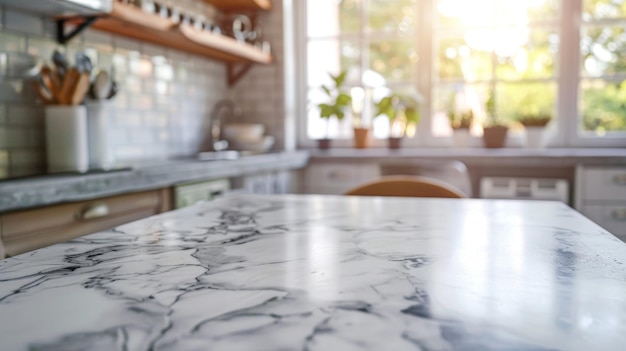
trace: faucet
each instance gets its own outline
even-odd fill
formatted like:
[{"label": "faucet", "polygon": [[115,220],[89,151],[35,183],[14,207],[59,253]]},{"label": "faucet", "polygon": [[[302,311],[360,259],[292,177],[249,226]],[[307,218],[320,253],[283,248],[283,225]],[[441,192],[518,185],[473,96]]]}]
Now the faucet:
[{"label": "faucet", "polygon": [[228,148],[228,142],[222,139],[222,129],[224,112],[227,112],[230,117],[241,115],[241,110],[237,107],[233,101],[226,99],[217,102],[213,108],[211,113],[209,126],[210,136],[210,141],[209,145],[212,147],[213,151],[222,151]]}]

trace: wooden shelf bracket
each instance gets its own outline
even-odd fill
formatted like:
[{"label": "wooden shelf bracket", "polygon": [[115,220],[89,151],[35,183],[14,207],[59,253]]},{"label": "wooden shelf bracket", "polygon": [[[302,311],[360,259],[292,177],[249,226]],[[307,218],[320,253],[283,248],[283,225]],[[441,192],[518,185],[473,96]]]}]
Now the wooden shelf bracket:
[{"label": "wooden shelf bracket", "polygon": [[[56,23],[57,27],[57,42],[60,44],[65,44],[83,31],[94,23],[100,16],[84,16],[86,17],[74,18],[63,18],[57,19]],[[70,32],[66,34],[65,28],[67,22],[77,23],[77,20],[81,20]]]},{"label": "wooden shelf bracket", "polygon": [[227,63],[227,76],[229,88],[233,86],[252,68],[253,64],[252,62],[247,62],[243,63]]}]

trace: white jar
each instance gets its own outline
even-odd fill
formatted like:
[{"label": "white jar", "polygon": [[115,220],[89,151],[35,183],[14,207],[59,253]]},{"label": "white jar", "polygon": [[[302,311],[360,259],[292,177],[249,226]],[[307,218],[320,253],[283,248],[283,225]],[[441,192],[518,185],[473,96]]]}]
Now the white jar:
[{"label": "white jar", "polygon": [[87,112],[85,106],[64,106],[48,105],[45,109],[46,145],[48,172],[52,173],[59,172],[86,172],[89,168],[89,158],[87,134]]}]

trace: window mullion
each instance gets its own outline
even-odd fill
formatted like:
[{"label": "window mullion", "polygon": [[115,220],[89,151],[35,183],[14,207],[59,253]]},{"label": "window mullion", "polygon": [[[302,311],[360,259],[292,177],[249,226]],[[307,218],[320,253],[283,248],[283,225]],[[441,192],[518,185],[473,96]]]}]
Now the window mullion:
[{"label": "window mullion", "polygon": [[416,87],[418,91],[424,98],[421,108],[422,118],[417,131],[417,137],[422,144],[430,144],[434,139],[431,132],[432,128],[432,118],[433,114],[432,107],[432,84],[434,65],[434,58],[433,47],[435,30],[434,30],[436,11],[435,0],[417,1],[417,14],[418,18],[416,26],[416,33],[415,37],[418,57],[416,69],[417,77]]},{"label": "window mullion", "polygon": [[581,21],[582,0],[562,0],[561,5],[561,15],[559,59],[558,90],[558,118],[557,122],[559,127],[560,144],[564,146],[573,146],[577,139],[579,122],[578,117],[578,96],[580,69],[580,30],[579,25]]}]

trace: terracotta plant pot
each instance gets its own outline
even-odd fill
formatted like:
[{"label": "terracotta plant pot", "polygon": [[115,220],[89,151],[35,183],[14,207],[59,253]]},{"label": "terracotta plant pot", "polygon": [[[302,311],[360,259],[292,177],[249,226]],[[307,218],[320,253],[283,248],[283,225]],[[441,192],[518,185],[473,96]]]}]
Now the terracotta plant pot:
[{"label": "terracotta plant pot", "polygon": [[399,149],[401,146],[401,142],[402,138],[396,137],[389,137],[388,140],[388,145],[389,149]]},{"label": "terracotta plant pot", "polygon": [[490,127],[485,127],[483,137],[485,147],[490,148],[502,148],[504,145],[508,131],[508,127],[504,126],[494,126]]},{"label": "terracotta plant pot", "polygon": [[330,148],[331,146],[331,139],[326,138],[324,139],[318,139],[318,148],[322,150],[326,150]]},{"label": "terracotta plant pot", "polygon": [[364,148],[368,148],[370,143],[369,132],[370,132],[369,128],[359,128],[355,127],[354,130],[354,147],[360,149]]}]

